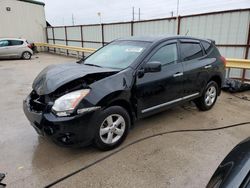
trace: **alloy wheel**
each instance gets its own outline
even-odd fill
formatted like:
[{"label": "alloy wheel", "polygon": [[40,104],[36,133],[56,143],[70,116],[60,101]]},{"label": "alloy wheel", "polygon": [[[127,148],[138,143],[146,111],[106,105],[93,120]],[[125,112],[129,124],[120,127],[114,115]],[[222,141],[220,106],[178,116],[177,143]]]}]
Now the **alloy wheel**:
[{"label": "alloy wheel", "polygon": [[126,125],[124,118],[121,115],[117,114],[111,114],[104,120],[100,128],[99,134],[102,141],[106,144],[113,144],[120,140],[123,135],[125,131]]},{"label": "alloy wheel", "polygon": [[29,52],[24,52],[23,54],[23,58],[26,59],[30,59],[31,56]]},{"label": "alloy wheel", "polygon": [[205,102],[207,106],[211,106],[215,101],[217,93],[215,86],[210,86],[207,90],[205,96]]}]

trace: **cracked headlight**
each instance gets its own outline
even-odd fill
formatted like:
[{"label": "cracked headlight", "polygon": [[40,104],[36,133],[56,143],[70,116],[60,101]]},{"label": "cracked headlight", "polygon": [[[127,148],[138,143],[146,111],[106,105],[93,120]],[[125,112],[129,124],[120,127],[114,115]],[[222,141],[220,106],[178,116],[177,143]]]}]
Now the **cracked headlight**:
[{"label": "cracked headlight", "polygon": [[72,92],[71,92],[62,96],[55,100],[55,102],[52,108],[53,111],[59,116],[67,116],[71,114],[79,103],[90,91],[90,89],[81,89],[83,90],[79,90]]}]

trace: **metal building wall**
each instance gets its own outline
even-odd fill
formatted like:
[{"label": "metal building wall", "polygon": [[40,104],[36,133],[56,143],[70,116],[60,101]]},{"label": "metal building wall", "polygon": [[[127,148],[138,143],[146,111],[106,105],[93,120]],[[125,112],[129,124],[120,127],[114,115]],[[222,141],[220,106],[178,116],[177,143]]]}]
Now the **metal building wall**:
[{"label": "metal building wall", "polygon": [[131,36],[131,24],[129,23],[125,23],[127,24],[110,24],[104,25],[104,42],[111,42],[111,41],[116,39],[118,38]]},{"label": "metal building wall", "polygon": [[[8,37],[19,38],[24,38],[28,40],[28,41],[41,42],[45,42],[46,40],[45,32],[46,30],[46,23],[45,16],[44,7],[45,6],[36,4],[14,0],[1,0],[0,7],[0,38]],[[10,7],[11,10],[9,11],[6,10],[6,7]]]},{"label": "metal building wall", "polygon": [[176,34],[176,28],[177,28],[176,24],[176,20],[174,17],[173,19],[161,20],[152,21],[142,22],[138,22],[134,23],[134,34],[135,36],[142,35],[172,35]]}]

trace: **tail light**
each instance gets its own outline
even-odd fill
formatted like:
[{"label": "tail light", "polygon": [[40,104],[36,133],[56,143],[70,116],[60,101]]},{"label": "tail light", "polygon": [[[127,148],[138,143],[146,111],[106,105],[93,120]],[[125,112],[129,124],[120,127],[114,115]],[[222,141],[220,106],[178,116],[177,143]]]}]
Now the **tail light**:
[{"label": "tail light", "polygon": [[31,49],[32,49],[32,45],[30,44],[26,45]]},{"label": "tail light", "polygon": [[225,59],[222,55],[220,58],[224,65],[225,67],[226,65],[226,57]]}]

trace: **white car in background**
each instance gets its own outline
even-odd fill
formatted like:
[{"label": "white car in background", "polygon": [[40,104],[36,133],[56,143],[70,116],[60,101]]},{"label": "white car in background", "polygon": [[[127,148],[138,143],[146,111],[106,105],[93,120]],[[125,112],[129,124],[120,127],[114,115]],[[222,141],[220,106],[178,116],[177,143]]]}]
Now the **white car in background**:
[{"label": "white car in background", "polygon": [[10,38],[0,38],[0,59],[20,58],[27,60],[29,60],[33,54],[32,46],[24,39]]}]

